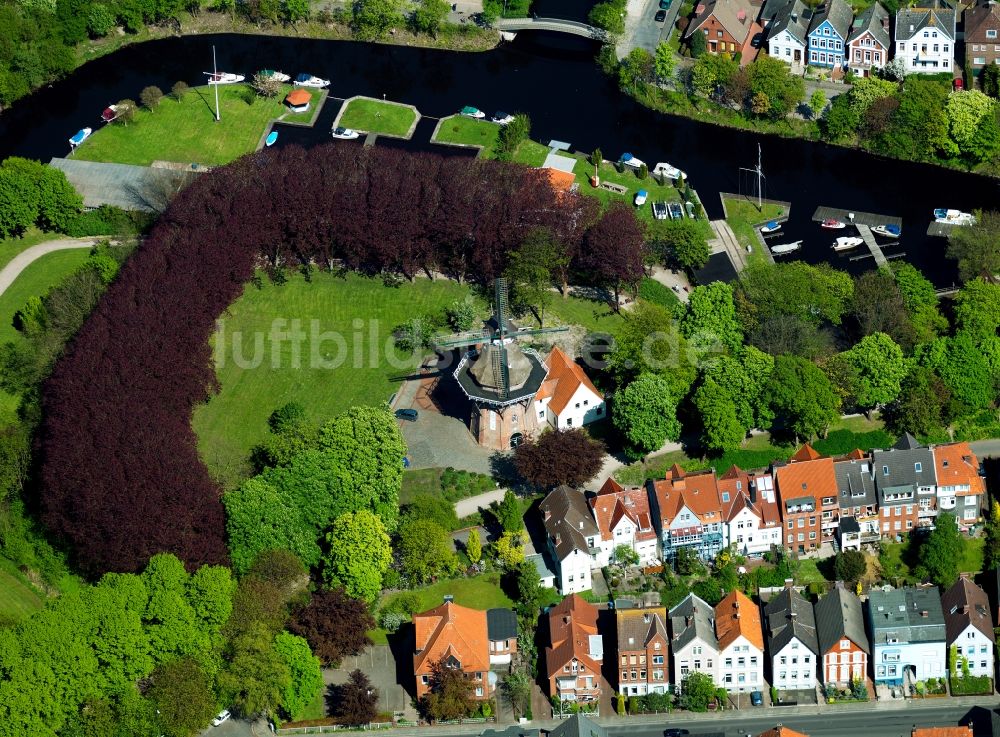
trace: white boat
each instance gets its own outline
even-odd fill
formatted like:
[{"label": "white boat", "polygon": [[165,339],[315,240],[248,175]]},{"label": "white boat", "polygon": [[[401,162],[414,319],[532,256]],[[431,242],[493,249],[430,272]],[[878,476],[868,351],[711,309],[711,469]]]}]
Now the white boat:
[{"label": "white boat", "polygon": [[976,219],[972,214],[953,209],[945,209],[942,208],[934,210],[935,222],[939,223],[955,225],[972,225],[976,223]]},{"label": "white boat", "polygon": [[827,229],[842,229],[846,227],[846,224],[838,220],[830,218],[825,220],[820,223],[820,227]]},{"label": "white boat", "polygon": [[636,194],[634,200],[634,204],[638,207],[644,205],[647,200],[648,194],[646,190],[640,189]]},{"label": "white boat", "polygon": [[840,251],[849,250],[855,248],[864,242],[863,238],[859,237],[838,237],[834,242],[833,247],[832,245],[834,251]]},{"label": "white boat", "polygon": [[792,242],[773,246],[770,249],[773,255],[781,255],[793,252],[799,250],[802,245],[802,240]]},{"label": "white boat", "polygon": [[514,121],[514,116],[503,111],[496,111],[491,120],[491,122],[501,125],[506,125]]},{"label": "white boat", "polygon": [[360,135],[358,131],[348,128],[338,126],[332,130],[331,134],[333,138],[345,140],[350,140],[357,139]]},{"label": "white boat", "polygon": [[481,119],[485,118],[485,113],[478,109],[473,106],[464,106],[460,111],[460,115],[476,119]]},{"label": "white boat", "polygon": [[245,80],[245,76],[233,73],[220,72],[216,73],[211,73],[205,72],[208,77],[208,85],[215,85],[234,84],[242,82]]},{"label": "white boat", "polygon": [[635,157],[630,153],[623,153],[620,160],[622,164],[634,169],[638,169],[645,165],[643,161]]},{"label": "white boat", "polygon": [[69,140],[70,145],[74,148],[78,146],[91,135],[92,131],[91,127],[85,127],[72,136]]},{"label": "white boat", "polygon": [[315,76],[307,73],[301,73],[296,76],[296,78],[293,85],[299,86],[321,88],[329,86],[330,81]]},{"label": "white boat", "polygon": [[780,223],[772,220],[773,221],[769,221],[759,228],[761,234],[766,235],[773,234],[779,231],[782,227]]},{"label": "white boat", "polygon": [[890,224],[882,224],[871,227],[871,230],[873,234],[885,237],[898,238],[901,234],[901,228],[898,226]]},{"label": "white boat", "polygon": [[291,77],[288,75],[279,71],[268,69],[263,69],[258,72],[260,77],[271,79],[281,83],[286,83],[290,81]]},{"label": "white boat", "polygon": [[665,162],[658,162],[653,169],[653,174],[658,175],[673,180],[684,178],[686,177],[685,173],[681,170]]}]

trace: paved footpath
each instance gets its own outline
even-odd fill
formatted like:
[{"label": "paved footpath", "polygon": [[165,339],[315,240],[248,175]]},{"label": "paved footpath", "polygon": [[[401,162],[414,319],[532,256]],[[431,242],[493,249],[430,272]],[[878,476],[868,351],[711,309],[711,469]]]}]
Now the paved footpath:
[{"label": "paved footpath", "polygon": [[4,293],[24,270],[31,264],[39,258],[50,253],[72,249],[91,248],[100,240],[93,238],[76,238],[49,241],[30,247],[13,258],[0,272],[0,296]]}]

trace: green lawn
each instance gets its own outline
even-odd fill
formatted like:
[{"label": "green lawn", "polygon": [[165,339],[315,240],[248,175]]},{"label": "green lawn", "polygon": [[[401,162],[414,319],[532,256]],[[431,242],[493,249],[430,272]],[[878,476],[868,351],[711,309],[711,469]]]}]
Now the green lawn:
[{"label": "green lawn", "polygon": [[441,491],[441,480],[442,468],[426,468],[422,469],[404,469],[399,501],[401,506],[409,503],[417,496],[423,494],[439,495]]},{"label": "green lawn", "polygon": [[[589,332],[614,332],[624,319],[620,313],[615,312],[607,302],[598,301],[570,295],[564,298],[555,293],[545,314],[545,320],[547,324],[553,322],[552,316],[556,317],[560,323],[568,325],[579,325]],[[536,321],[532,327],[537,325]]]},{"label": "green lawn", "polygon": [[541,167],[544,163],[549,151],[549,149],[543,145],[532,140],[528,139],[519,144],[518,148],[514,156],[514,161],[530,167]]},{"label": "green lawn", "polygon": [[[903,542],[897,543],[884,540],[879,544],[882,552],[879,559],[882,569],[883,577],[890,581],[896,578],[901,578],[911,582],[916,582],[910,567],[917,564],[916,553],[911,549],[912,539],[904,536]],[[980,572],[983,567],[983,552],[984,538],[972,538],[962,535],[963,548],[958,567],[959,572],[974,574]]]},{"label": "green lawn", "polygon": [[361,97],[351,100],[347,105],[340,118],[338,125],[362,131],[404,136],[408,133],[416,117],[416,113],[412,108],[396,103]]},{"label": "green lawn", "polygon": [[[384,286],[381,281],[350,274],[344,279],[325,272],[315,272],[309,284],[298,274],[281,287],[266,281],[261,290],[249,284],[242,295],[223,316],[225,350],[216,352],[220,392],[194,411],[193,426],[198,435],[203,460],[224,485],[240,481],[249,450],[266,435],[266,419],[275,408],[294,399],[303,403],[313,421],[324,421],[354,405],[386,402],[398,387],[400,378],[409,374],[425,352],[405,358],[400,354],[398,368],[390,364],[387,352],[393,329],[409,318],[437,311],[469,294],[469,287],[447,279],[420,279],[397,288]],[[297,319],[304,334],[297,369],[289,340],[272,341],[272,329],[285,330]],[[259,365],[253,366],[255,340],[260,347]],[[242,354],[233,352],[234,339]],[[313,331],[320,341],[312,341]]]},{"label": "green lawn", "polygon": [[43,603],[43,599],[27,582],[18,570],[6,559],[0,558],[0,626],[13,624],[41,607]]},{"label": "green lawn", "polygon": [[57,233],[46,233],[34,227],[30,227],[22,237],[13,237],[0,240],[0,268],[4,267],[17,255],[31,247],[40,243],[52,240],[58,240],[65,237]]},{"label": "green lawn", "polygon": [[[146,166],[157,160],[208,165],[226,164],[255,149],[268,123],[288,112],[282,100],[291,87],[285,85],[278,97],[271,99],[256,98],[249,105],[244,98],[246,85],[226,85],[219,88],[221,118],[219,122],[214,121],[214,90],[206,86],[194,88],[179,102],[166,96],[153,112],[142,109],[137,113],[135,122],[126,126],[111,124],[98,129],[72,156],[85,160],[133,164]],[[314,101],[319,98],[319,90],[310,90]],[[301,117],[309,119],[311,111]]]},{"label": "green lawn", "polygon": [[294,721],[302,721],[323,719],[329,716],[327,712],[326,703],[327,688],[325,684],[310,703],[306,705],[302,712],[296,715]]},{"label": "green lawn", "polygon": [[28,266],[0,297],[0,344],[13,340],[19,339],[20,335],[13,327],[13,315],[22,308],[30,296],[42,296],[85,262],[89,256],[89,249],[81,248],[46,254]]},{"label": "green lawn", "polygon": [[[756,203],[743,199],[725,198],[726,202],[727,221],[740,243],[745,247],[749,245],[755,247],[759,246],[759,241],[754,232],[756,226],[773,219],[787,215],[785,208],[771,203],[763,203],[762,209],[758,210]],[[753,252],[759,251],[759,248],[755,248]]]},{"label": "green lawn", "polygon": [[460,115],[455,115],[443,119],[434,140],[443,143],[453,143],[482,146],[489,151],[494,151],[500,126],[488,121]]}]

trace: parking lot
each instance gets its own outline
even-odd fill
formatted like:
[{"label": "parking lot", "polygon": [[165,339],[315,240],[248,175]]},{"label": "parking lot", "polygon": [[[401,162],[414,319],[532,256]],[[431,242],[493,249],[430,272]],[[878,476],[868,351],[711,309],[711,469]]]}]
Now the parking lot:
[{"label": "parking lot", "polygon": [[682,3],[681,0],[672,0],[670,6],[665,12],[665,19],[661,22],[655,21],[655,15],[660,8],[658,0],[629,0],[625,22],[626,28],[619,41],[617,48],[618,56],[623,59],[632,49],[641,48],[653,53],[660,42],[668,39],[676,21]]}]

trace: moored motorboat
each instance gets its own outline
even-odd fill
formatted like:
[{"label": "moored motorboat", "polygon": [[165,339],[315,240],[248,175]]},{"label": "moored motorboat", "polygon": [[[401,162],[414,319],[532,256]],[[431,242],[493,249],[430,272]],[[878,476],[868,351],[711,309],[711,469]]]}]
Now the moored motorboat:
[{"label": "moored motorboat", "polygon": [[85,127],[72,136],[69,140],[70,145],[74,148],[78,146],[91,135],[92,131],[91,127]]},{"label": "moored motorboat", "polygon": [[491,119],[491,122],[501,125],[507,125],[514,121],[514,116],[503,111],[496,111]]},{"label": "moored motorboat", "polygon": [[634,200],[634,204],[638,207],[643,205],[647,200],[648,196],[648,192],[644,189],[640,189],[636,194]]},{"label": "moored motorboat", "polygon": [[860,237],[838,237],[834,242],[832,247],[834,251],[841,251],[853,249],[860,245],[865,241]]},{"label": "moored motorboat", "polygon": [[799,250],[802,245],[802,240],[792,242],[773,246],[770,249],[773,255],[781,255],[793,252]]},{"label": "moored motorboat", "polygon": [[204,72],[208,77],[208,84],[213,85],[236,84],[244,81],[245,76],[240,74],[221,72],[212,73]]},{"label": "moored motorboat", "polygon": [[265,140],[265,146],[269,147],[273,145],[278,139],[278,131],[271,131],[268,135]]},{"label": "moored motorboat", "polygon": [[290,81],[291,77],[288,75],[279,71],[268,69],[263,69],[258,72],[259,77],[272,79],[278,82],[285,83]]},{"label": "moored motorboat", "polygon": [[673,180],[684,178],[686,176],[684,172],[678,168],[664,162],[658,162],[653,169],[653,174],[658,175]]},{"label": "moored motorboat", "polygon": [[315,76],[307,73],[301,73],[296,76],[294,83],[295,85],[300,86],[320,88],[329,86],[330,81]]},{"label": "moored motorboat", "polygon": [[114,105],[110,105],[102,111],[101,117],[102,121],[106,123],[110,123],[118,117],[118,106],[113,104]]},{"label": "moored motorboat", "polygon": [[820,227],[827,229],[841,229],[846,227],[846,224],[838,220],[830,218],[824,220],[820,223]]},{"label": "moored motorboat", "polygon": [[782,228],[781,224],[776,221],[771,220],[773,221],[769,221],[759,228],[762,235],[766,235],[773,234],[777,232]]},{"label": "moored motorboat", "polygon": [[350,140],[357,139],[360,135],[358,131],[348,128],[338,126],[332,130],[331,134],[333,138],[345,140]]},{"label": "moored motorboat", "polygon": [[486,117],[484,112],[473,106],[464,106],[460,111],[460,115],[476,119],[482,119]]},{"label": "moored motorboat", "polygon": [[630,153],[623,153],[619,161],[624,165],[634,169],[639,169],[646,163],[635,157]]},{"label": "moored motorboat", "polygon": [[872,227],[871,230],[874,234],[885,237],[898,238],[901,234],[901,227],[891,224],[881,224]]},{"label": "moored motorboat", "polygon": [[934,210],[934,216],[937,223],[956,225],[970,225],[975,224],[976,220],[972,214],[953,209],[938,208]]}]

